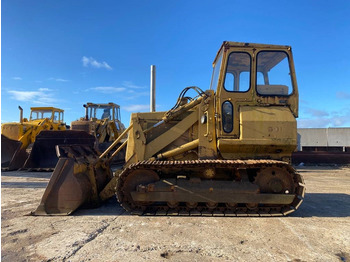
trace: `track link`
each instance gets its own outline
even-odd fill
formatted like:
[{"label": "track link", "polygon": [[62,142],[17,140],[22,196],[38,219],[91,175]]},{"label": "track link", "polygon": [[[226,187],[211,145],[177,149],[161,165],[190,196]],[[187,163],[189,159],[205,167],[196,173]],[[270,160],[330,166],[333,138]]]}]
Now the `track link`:
[{"label": "track link", "polygon": [[[256,216],[282,216],[287,215],[295,211],[303,201],[305,192],[305,185],[302,176],[296,172],[292,166],[285,162],[272,160],[189,160],[185,161],[143,161],[132,164],[123,170],[118,176],[116,188],[116,196],[122,207],[133,214],[140,215],[144,215],[177,216]],[[215,207],[208,208],[205,204],[200,203],[191,208],[185,205],[180,205],[173,208],[169,207],[167,203],[157,202],[151,205],[149,203],[142,205],[131,203],[123,190],[124,184],[130,174],[137,170],[150,170],[161,174],[163,169],[167,169],[180,170],[178,169],[194,170],[200,168],[228,168],[233,170],[242,169],[254,169],[259,170],[269,167],[276,167],[285,169],[292,176],[294,184],[294,192],[295,196],[293,202],[289,205],[258,205],[257,207],[251,208],[244,205],[240,205],[233,207],[228,207],[224,203],[220,203]]]}]

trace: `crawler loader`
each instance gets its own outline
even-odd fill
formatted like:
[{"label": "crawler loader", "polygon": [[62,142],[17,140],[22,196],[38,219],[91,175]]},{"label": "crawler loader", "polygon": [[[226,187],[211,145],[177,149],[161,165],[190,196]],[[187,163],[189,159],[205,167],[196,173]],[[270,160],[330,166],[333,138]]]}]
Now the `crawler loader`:
[{"label": "crawler loader", "polygon": [[[297,145],[298,91],[291,47],[287,46],[230,42],[225,41],[220,48],[213,63],[213,72],[209,91],[203,91],[197,87],[187,87],[181,93],[174,107],[167,112],[133,113],[129,126],[113,144],[101,155],[97,155],[92,148],[80,146],[65,146],[59,147],[60,158],[39,206],[33,215],[69,214],[80,206],[94,206],[115,194],[122,207],[133,214],[182,215],[261,216],[286,215],[296,210],[303,201],[305,189],[303,178],[291,167],[291,155]],[[113,175],[109,166],[109,152],[116,154],[127,144],[125,165]],[[128,132],[128,140],[118,147],[114,147]],[[189,91],[197,93],[193,98],[188,97]]]},{"label": "crawler loader", "polygon": [[84,131],[96,137],[98,144],[98,149],[103,152],[112,144],[125,129],[125,127],[121,121],[120,106],[114,103],[110,102],[111,103],[104,104],[88,103],[83,105],[85,109],[85,116],[76,121],[71,122],[71,129]]},{"label": "crawler loader", "polygon": [[1,167],[11,170],[22,168],[28,156],[28,150],[30,150],[30,146],[35,140],[39,133],[45,130],[66,130],[66,126],[63,119],[63,115],[64,111],[62,109],[51,107],[32,107],[29,120],[27,118],[23,118],[23,110],[20,106],[20,122],[6,123],[2,124],[1,129]]}]

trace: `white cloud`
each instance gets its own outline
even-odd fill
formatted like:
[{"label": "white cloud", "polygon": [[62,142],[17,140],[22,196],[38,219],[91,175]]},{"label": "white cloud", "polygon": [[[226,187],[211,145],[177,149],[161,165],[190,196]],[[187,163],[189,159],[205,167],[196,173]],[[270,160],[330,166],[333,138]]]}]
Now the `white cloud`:
[{"label": "white cloud", "polygon": [[[332,127],[336,127],[349,126],[350,124],[350,110],[346,108],[344,108],[337,111],[334,111],[326,114],[322,113],[317,114],[318,110],[316,110],[316,113],[310,115],[312,116],[308,117],[301,117],[298,121],[298,127],[301,128],[317,128]],[[319,111],[322,112],[322,110]]]},{"label": "white cloud", "polygon": [[11,90],[7,91],[11,96],[10,98],[18,101],[25,102],[29,102],[35,104],[46,105],[50,105],[52,106],[57,100],[53,98],[52,90],[51,90],[47,88],[41,88],[35,91],[23,91]]},{"label": "white cloud", "polygon": [[134,84],[130,81],[123,81],[122,85],[128,88],[133,89],[143,89],[147,87],[141,86],[139,86]]},{"label": "white cloud", "polygon": [[88,57],[84,56],[82,58],[82,62],[84,67],[88,67],[90,66],[96,68],[104,68],[110,70],[112,70],[112,67],[104,61],[103,62],[99,62],[93,58],[92,57]]},{"label": "white cloud", "polygon": [[128,90],[128,95],[123,97],[125,100],[132,100],[137,99],[144,96],[149,96],[149,92],[136,92],[133,90]]},{"label": "white cloud", "polygon": [[149,111],[150,107],[150,105],[140,104],[135,104],[137,105],[133,105],[123,106],[122,109],[128,112],[134,112]]},{"label": "white cloud", "polygon": [[144,96],[149,96],[149,92],[141,92],[139,91],[143,91],[144,87],[135,85],[130,81],[124,81],[121,86],[116,87],[114,86],[102,86],[89,88],[84,91],[94,91],[99,92],[105,94],[110,94],[119,93],[123,92],[123,96],[121,96],[121,99],[126,100],[134,100]]},{"label": "white cloud", "polygon": [[18,77],[12,77],[13,80],[22,80],[22,78],[17,76]]},{"label": "white cloud", "polygon": [[96,91],[106,94],[108,94],[122,92],[126,90],[126,88],[122,87],[118,87],[104,86],[100,86],[102,87],[97,87],[86,89],[88,90],[92,90]]},{"label": "white cloud", "polygon": [[306,110],[305,110],[307,114],[309,114],[315,117],[320,117],[329,116],[329,113],[323,110],[316,109],[312,108],[306,108]]},{"label": "white cloud", "polygon": [[53,91],[51,89],[47,88],[40,88],[37,90],[42,91]]},{"label": "white cloud", "polygon": [[65,79],[59,78],[55,78],[52,77],[48,79],[51,80],[59,82],[66,82],[70,81]]}]

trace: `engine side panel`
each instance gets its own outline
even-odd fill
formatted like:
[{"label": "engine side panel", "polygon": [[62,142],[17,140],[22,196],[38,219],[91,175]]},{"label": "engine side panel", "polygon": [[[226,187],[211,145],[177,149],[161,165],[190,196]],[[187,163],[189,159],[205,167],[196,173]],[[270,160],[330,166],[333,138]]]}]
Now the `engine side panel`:
[{"label": "engine side panel", "polygon": [[297,145],[297,125],[294,117],[288,107],[271,106],[269,107],[246,107],[242,106],[240,109],[240,139],[224,138],[218,138],[218,148],[221,154],[224,159],[272,159],[289,161],[291,155]]}]

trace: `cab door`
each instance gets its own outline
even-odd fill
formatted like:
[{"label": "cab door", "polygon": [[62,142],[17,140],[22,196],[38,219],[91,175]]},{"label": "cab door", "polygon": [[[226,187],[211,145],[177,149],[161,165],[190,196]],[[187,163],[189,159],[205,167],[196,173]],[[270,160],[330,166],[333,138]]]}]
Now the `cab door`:
[{"label": "cab door", "polygon": [[216,109],[218,113],[217,122],[217,134],[219,138],[225,138],[240,139],[240,131],[239,106],[251,104],[253,100],[254,91],[252,87],[253,74],[252,69],[253,59],[252,50],[236,49],[230,52],[230,49],[226,50],[227,54],[222,64],[221,75],[217,90],[217,94]]}]

